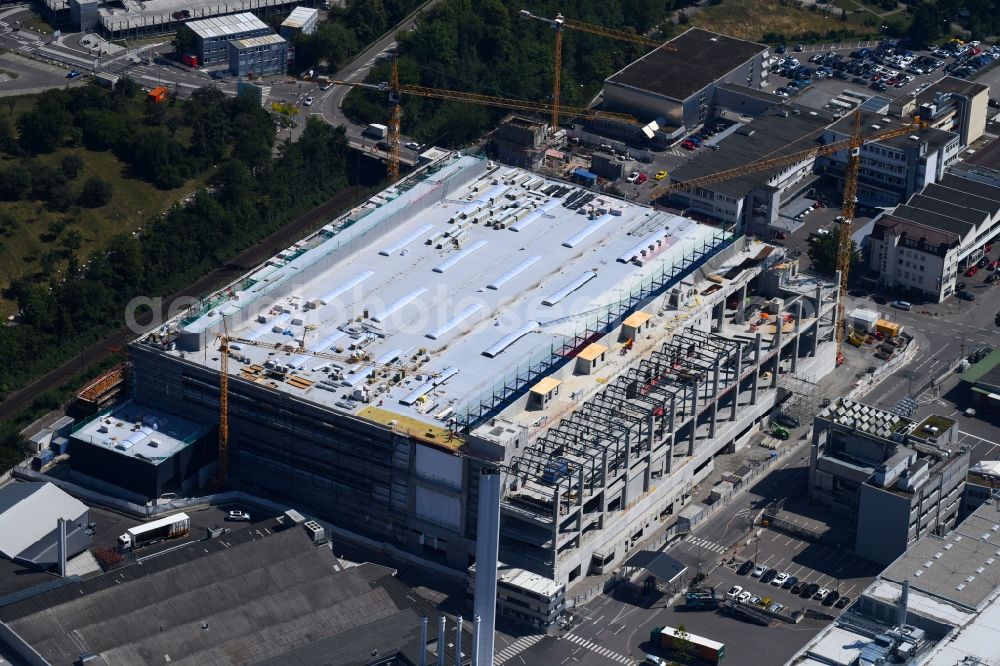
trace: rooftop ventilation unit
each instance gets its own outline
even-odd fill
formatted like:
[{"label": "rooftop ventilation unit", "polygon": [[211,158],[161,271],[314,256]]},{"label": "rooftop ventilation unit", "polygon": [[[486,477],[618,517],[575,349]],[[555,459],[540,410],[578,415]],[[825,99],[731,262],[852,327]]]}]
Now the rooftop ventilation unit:
[{"label": "rooftop ventilation unit", "polygon": [[325,528],[315,521],[308,521],[303,524],[303,526],[309,535],[314,544],[320,544],[327,541],[326,532]]}]

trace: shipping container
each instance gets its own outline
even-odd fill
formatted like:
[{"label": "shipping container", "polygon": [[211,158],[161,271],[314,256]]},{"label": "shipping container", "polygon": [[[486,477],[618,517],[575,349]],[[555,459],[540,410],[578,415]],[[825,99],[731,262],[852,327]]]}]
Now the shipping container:
[{"label": "shipping container", "polygon": [[190,67],[198,67],[198,56],[193,54],[182,54],[182,63]]},{"label": "shipping container", "polygon": [[148,98],[152,103],[161,103],[167,100],[169,90],[163,86],[156,86],[148,94]]},{"label": "shipping container", "polygon": [[597,179],[597,175],[588,171],[582,167],[578,167],[573,174],[575,180],[580,183],[587,186],[592,186],[596,185]]},{"label": "shipping container", "polygon": [[887,321],[887,320],[880,319],[876,321],[876,331],[890,337],[898,337],[902,331],[902,327],[899,323]]},{"label": "shipping container", "polygon": [[650,638],[651,643],[668,649],[672,652],[681,651],[685,652],[689,655],[713,664],[719,664],[724,660],[725,652],[725,644],[685,632],[680,632],[676,629],[664,626],[655,628],[651,631]]}]

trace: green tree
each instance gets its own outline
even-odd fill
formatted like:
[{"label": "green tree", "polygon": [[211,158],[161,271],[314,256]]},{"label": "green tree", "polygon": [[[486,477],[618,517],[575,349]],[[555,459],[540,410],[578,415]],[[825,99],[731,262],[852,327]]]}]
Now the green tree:
[{"label": "green tree", "polygon": [[80,200],[81,204],[90,208],[96,208],[105,205],[111,201],[113,194],[113,188],[111,183],[97,176],[93,176],[84,183],[81,191]]},{"label": "green tree", "polygon": [[43,103],[44,97],[37,103],[35,108],[21,115],[18,120],[19,136],[19,144],[25,150],[32,153],[39,153],[50,152],[62,145],[67,130],[71,123],[71,118],[68,112],[58,104],[52,103]]},{"label": "green tree", "polygon": [[692,644],[689,639],[690,635],[685,626],[681,624],[677,626],[673,647],[673,651],[677,658],[683,660],[691,654]]},{"label": "green tree", "polygon": [[18,219],[10,210],[4,209],[0,209],[0,234],[7,235],[11,234],[18,226]]},{"label": "green tree", "polygon": [[60,240],[59,245],[69,253],[80,249],[82,245],[83,239],[82,233],[77,229],[70,229]]},{"label": "green tree", "polygon": [[[836,228],[833,232],[820,236],[813,237],[810,241],[808,255],[813,268],[818,272],[827,275],[834,275],[837,268],[837,259],[839,238]],[[851,248],[852,253],[851,270],[852,274],[861,260],[861,254],[856,244],[852,241]]]},{"label": "green tree", "polygon": [[84,164],[84,160],[79,154],[73,153],[69,153],[63,157],[60,163],[60,167],[66,178],[71,180],[75,178]]}]

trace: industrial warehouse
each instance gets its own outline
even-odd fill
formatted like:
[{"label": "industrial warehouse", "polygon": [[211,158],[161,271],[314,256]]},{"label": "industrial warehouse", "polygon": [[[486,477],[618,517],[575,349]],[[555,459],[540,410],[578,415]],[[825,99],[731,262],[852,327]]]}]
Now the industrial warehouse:
[{"label": "industrial warehouse", "polygon": [[790,382],[814,383],[835,367],[834,322],[838,297],[835,285],[801,275],[778,247],[736,238],[718,228],[465,155],[443,153],[441,158],[316,232],[132,344],[135,402],[210,425],[220,420],[220,368],[228,368],[228,479],[236,488],[289,502],[326,518],[340,529],[463,572],[474,561],[480,469],[500,465],[503,470],[499,560],[565,584],[588,572],[610,571],[646,529],[674,517],[694,485],[712,471],[713,455],[743,447],[766,414],[792,390]]}]

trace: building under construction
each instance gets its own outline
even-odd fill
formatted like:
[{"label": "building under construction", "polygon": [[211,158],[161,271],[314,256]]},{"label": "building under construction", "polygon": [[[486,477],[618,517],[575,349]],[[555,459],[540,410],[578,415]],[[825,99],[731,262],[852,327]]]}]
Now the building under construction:
[{"label": "building under construction", "polygon": [[456,154],[448,154],[278,254],[190,310],[131,343],[135,401],[211,425],[220,421],[220,335],[228,338],[229,483],[307,509],[346,531],[463,571],[474,561],[480,468],[501,463],[504,473],[499,560],[561,582],[614,567],[634,542],[664,524],[711,469],[714,455],[744,447],[767,413],[789,393],[787,377],[816,381],[834,368],[833,325],[838,294],[834,285],[804,274],[775,247],[734,237],[724,230],[523,171]]}]

